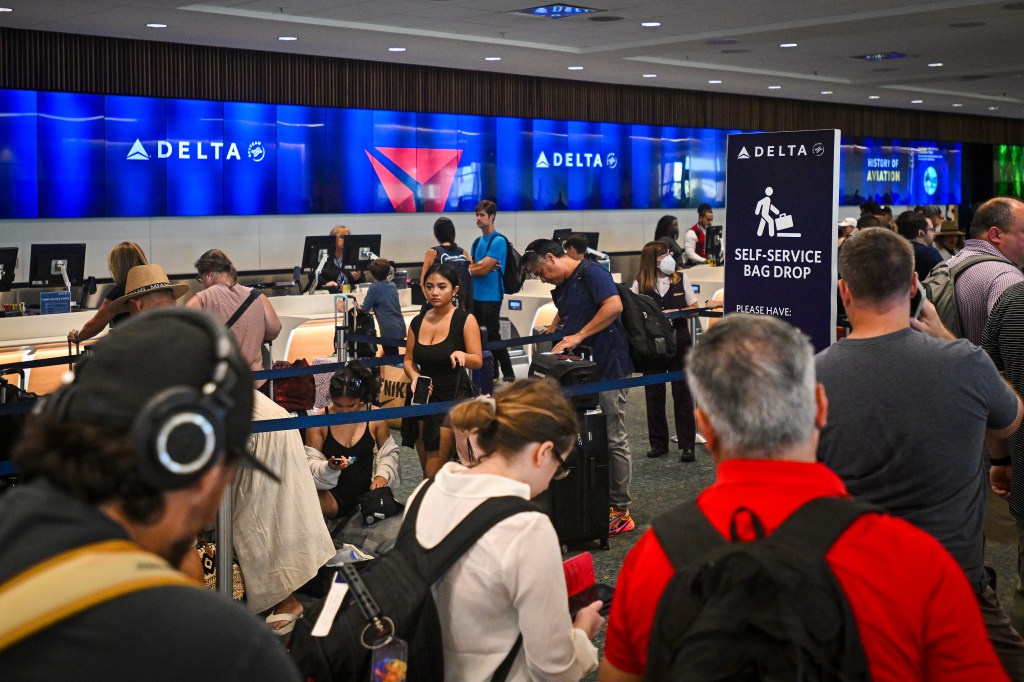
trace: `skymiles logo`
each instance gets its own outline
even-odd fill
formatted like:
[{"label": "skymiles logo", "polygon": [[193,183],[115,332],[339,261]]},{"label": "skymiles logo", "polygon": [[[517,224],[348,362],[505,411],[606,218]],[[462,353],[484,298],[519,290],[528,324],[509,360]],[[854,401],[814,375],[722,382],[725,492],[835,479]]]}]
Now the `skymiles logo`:
[{"label": "skymiles logo", "polygon": [[545,152],[541,150],[535,163],[535,168],[542,169],[555,167],[602,168],[607,167],[613,170],[618,164],[615,152],[610,152],[605,156],[592,152],[571,152],[567,153],[555,152],[551,154],[550,159]]},{"label": "skymiles logo", "polygon": [[[242,160],[236,143],[226,143],[222,141],[200,141],[181,140],[177,141],[157,140],[157,159],[164,159],[172,158],[190,160]],[[127,160],[149,161],[152,157],[139,138],[137,138],[128,153]],[[251,159],[257,162],[262,161],[265,151],[261,143],[257,141],[249,145],[248,154]]]}]

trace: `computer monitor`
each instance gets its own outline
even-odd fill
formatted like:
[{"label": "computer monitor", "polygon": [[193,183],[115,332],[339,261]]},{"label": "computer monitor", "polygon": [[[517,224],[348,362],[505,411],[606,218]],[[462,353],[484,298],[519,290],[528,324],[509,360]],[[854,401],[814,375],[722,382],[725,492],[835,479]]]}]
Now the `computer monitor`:
[{"label": "computer monitor", "polygon": [[723,226],[719,225],[711,225],[706,229],[705,240],[705,252],[708,258],[712,259],[719,265],[723,264],[724,257],[723,246]]},{"label": "computer monitor", "polygon": [[335,247],[335,237],[328,235],[326,236],[306,236],[304,244],[301,265],[302,269],[315,271],[320,261],[322,253],[326,252],[329,258],[333,258]]},{"label": "computer monitor", "polygon": [[59,269],[62,264],[65,268],[69,282],[73,285],[80,284],[84,278],[84,272],[86,244],[32,244],[30,253],[29,282],[31,286],[64,287],[64,280]]},{"label": "computer monitor", "polygon": [[569,237],[573,234],[582,234],[586,236],[588,241],[588,247],[594,250],[598,250],[599,232],[585,232],[569,229],[555,229],[551,239],[561,244]]},{"label": "computer monitor", "polygon": [[350,234],[345,237],[343,252],[343,262],[345,270],[365,270],[372,259],[380,257],[381,249],[381,234],[360,235]]},{"label": "computer monitor", "polygon": [[18,247],[2,247],[0,250],[0,291],[9,291],[13,282],[16,272]]}]

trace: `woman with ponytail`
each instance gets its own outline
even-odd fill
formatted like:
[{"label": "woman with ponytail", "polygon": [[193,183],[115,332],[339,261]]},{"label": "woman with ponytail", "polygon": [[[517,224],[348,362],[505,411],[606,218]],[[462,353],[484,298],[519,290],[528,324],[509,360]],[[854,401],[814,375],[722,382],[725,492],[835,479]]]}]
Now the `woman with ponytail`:
[{"label": "woman with ponytail", "polygon": [[[491,528],[432,588],[440,616],[447,678],[470,682],[491,680],[496,670],[523,637],[507,680],[578,680],[596,667],[598,653],[590,640],[605,621],[598,612],[603,603],[595,602],[581,610],[574,621],[570,620],[558,538],[548,516],[538,509],[513,515]],[[459,404],[450,411],[453,430],[468,441],[459,445],[460,455],[478,461],[471,469],[453,461],[444,465],[424,493],[416,524],[416,539],[425,548],[433,548],[475,508],[491,497],[515,496],[530,500],[547,489],[551,481],[567,474],[566,462],[577,439],[576,413],[553,381],[528,378],[498,390],[493,397],[482,397]]]}]

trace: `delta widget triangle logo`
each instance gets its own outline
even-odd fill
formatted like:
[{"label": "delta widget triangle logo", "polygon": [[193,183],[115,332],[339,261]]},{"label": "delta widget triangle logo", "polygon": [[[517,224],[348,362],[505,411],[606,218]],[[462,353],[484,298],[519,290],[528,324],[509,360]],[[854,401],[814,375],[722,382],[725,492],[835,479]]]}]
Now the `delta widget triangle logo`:
[{"label": "delta widget triangle logo", "polygon": [[422,199],[424,212],[443,212],[454,181],[456,171],[463,152],[459,149],[375,147],[375,151],[411,178],[419,187],[419,192],[397,176],[378,158],[368,150],[364,150],[396,212],[416,212],[417,193]]},{"label": "delta widget triangle logo", "polygon": [[145,149],[138,137],[127,154],[127,160],[150,160],[150,156]]},{"label": "delta widget triangle logo", "polygon": [[745,147],[745,146],[741,148],[741,149],[737,156],[737,159],[749,159],[750,157],[749,153]]}]

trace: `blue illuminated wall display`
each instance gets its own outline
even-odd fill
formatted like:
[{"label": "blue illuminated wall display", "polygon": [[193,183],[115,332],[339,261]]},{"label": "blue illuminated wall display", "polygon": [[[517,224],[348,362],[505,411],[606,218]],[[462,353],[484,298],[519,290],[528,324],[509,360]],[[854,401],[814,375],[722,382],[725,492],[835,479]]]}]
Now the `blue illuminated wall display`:
[{"label": "blue illuminated wall display", "polygon": [[[46,218],[468,211],[482,198],[496,198],[502,210],[693,209],[701,203],[724,206],[726,140],[729,130],[534,119],[78,94],[0,89],[0,218]],[[928,143],[854,140],[843,145],[843,203],[857,203],[857,197],[917,197],[905,203],[954,203],[959,200],[960,170],[959,145]],[[899,181],[887,175],[870,171],[899,170]]]}]

